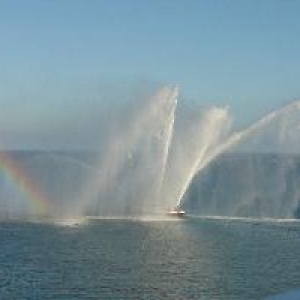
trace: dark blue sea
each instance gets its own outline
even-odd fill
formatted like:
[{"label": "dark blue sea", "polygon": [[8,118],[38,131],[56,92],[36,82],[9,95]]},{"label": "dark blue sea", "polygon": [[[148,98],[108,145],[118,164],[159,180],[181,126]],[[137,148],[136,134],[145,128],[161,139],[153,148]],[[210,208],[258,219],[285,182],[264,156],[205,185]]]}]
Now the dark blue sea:
[{"label": "dark blue sea", "polygon": [[90,219],[72,226],[62,224],[18,221],[1,221],[0,229],[0,299],[179,299],[262,299],[267,296],[300,287],[300,262],[299,258],[300,240],[300,222],[283,222],[246,220],[190,218],[180,220],[110,220]]}]

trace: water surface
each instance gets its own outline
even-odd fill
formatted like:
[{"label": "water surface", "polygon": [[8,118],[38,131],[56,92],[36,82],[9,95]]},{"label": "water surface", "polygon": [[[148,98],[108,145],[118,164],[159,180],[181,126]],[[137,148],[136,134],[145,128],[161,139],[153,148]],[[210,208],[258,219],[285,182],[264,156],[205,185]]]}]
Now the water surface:
[{"label": "water surface", "polygon": [[0,223],[0,299],[261,299],[269,295],[300,287],[300,262],[298,255],[300,244],[300,222],[278,222],[189,218],[182,220],[167,221],[133,220],[90,220],[78,226],[64,226],[56,224],[36,223],[12,221]]}]

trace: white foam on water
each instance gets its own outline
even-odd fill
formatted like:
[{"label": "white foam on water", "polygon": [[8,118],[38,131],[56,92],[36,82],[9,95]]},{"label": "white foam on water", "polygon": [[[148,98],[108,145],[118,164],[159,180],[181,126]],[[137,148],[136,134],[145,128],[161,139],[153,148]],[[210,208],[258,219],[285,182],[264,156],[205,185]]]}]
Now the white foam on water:
[{"label": "white foam on water", "polygon": [[299,219],[287,218],[278,218],[280,219],[274,218],[262,218],[244,217],[224,216],[212,216],[214,215],[209,216],[205,216],[189,215],[190,218],[205,219],[211,220],[230,221],[238,221],[252,223],[250,222],[261,223],[300,223],[300,221]]},{"label": "white foam on water", "polygon": [[87,224],[88,220],[87,218],[82,218],[82,217],[80,218],[68,218],[59,220],[55,220],[53,221],[55,225],[67,227],[74,227],[81,226]]}]

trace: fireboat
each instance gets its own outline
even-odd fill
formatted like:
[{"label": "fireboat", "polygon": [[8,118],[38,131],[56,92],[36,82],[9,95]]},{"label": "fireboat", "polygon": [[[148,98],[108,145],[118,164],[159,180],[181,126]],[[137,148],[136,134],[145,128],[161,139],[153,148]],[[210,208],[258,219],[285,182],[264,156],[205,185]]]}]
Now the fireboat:
[{"label": "fireboat", "polygon": [[185,215],[185,211],[184,211],[178,207],[173,207],[175,208],[167,212],[169,213],[166,213],[170,216],[175,217],[183,217]]}]

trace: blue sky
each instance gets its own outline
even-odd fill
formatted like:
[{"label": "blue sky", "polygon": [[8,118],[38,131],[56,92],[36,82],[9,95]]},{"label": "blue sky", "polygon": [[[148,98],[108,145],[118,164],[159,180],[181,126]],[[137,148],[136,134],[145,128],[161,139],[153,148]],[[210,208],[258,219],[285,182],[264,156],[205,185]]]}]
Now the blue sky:
[{"label": "blue sky", "polygon": [[179,84],[183,100],[208,105],[212,104],[229,105],[238,123],[248,123],[274,108],[300,97],[300,37],[300,1],[264,0],[235,1],[217,0],[60,0],[43,1],[38,0],[0,0],[0,140],[12,145],[21,144],[25,147],[61,143],[64,134],[79,132],[86,136],[97,126],[95,108],[101,110],[102,105],[113,101],[114,105],[122,104],[122,94],[129,85],[136,89],[140,85]]}]

